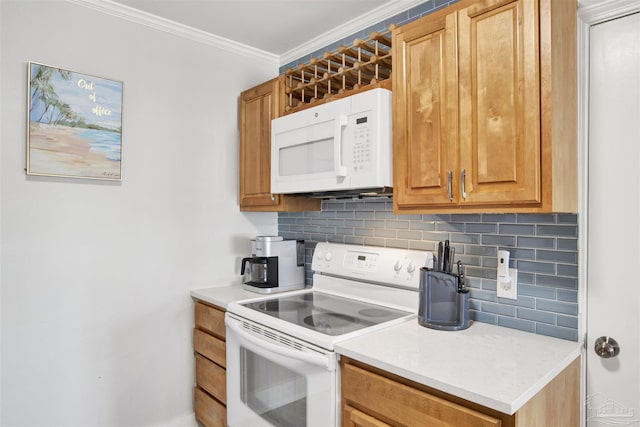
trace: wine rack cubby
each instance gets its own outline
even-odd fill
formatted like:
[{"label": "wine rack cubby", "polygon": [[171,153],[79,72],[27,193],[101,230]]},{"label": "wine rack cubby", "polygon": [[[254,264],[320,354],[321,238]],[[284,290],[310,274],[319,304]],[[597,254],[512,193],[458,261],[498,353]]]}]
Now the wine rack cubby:
[{"label": "wine rack cubby", "polygon": [[372,32],[367,40],[356,38],[350,46],[340,45],[336,51],[332,52],[327,51],[320,57],[311,58],[309,62],[299,64],[294,68],[285,69],[285,112],[290,113],[322,100],[327,100],[358,90],[363,90],[387,85],[390,81],[392,69],[392,60],[391,51],[392,41],[391,32],[396,26],[392,23],[387,29],[381,32]]}]

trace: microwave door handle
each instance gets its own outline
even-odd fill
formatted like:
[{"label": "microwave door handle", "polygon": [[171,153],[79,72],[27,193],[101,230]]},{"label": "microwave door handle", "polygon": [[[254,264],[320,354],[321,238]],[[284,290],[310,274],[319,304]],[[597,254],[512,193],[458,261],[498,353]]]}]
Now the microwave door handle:
[{"label": "microwave door handle", "polygon": [[290,349],[279,345],[273,344],[268,341],[255,337],[241,329],[236,321],[225,317],[225,325],[232,330],[248,349],[253,351],[259,354],[260,350],[265,350],[289,358],[303,361],[326,369],[331,370],[330,362],[328,357],[302,351]]},{"label": "microwave door handle", "polygon": [[341,177],[347,177],[347,168],[343,165],[342,160],[341,151],[342,153],[342,134],[343,128],[347,126],[348,120],[347,115],[339,115],[336,121],[334,144],[334,168],[336,176]]}]

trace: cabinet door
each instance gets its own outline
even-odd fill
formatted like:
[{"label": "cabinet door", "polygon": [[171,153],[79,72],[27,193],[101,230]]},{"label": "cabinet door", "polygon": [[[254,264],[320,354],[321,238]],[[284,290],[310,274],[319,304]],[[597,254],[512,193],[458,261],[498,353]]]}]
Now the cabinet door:
[{"label": "cabinet door", "polygon": [[538,0],[484,0],[457,12],[458,20],[460,155],[460,173],[465,176],[460,203],[473,205],[538,203],[541,197],[540,182],[541,165],[540,138],[540,108]]},{"label": "cabinet door", "polygon": [[423,205],[449,205],[458,201],[454,189],[457,182],[456,142],[457,138],[457,77],[455,52],[456,28],[454,15],[437,14],[401,28],[394,33],[393,47],[394,137],[394,202],[398,210]]},{"label": "cabinet door", "polygon": [[278,116],[278,79],[274,79],[241,93],[240,102],[240,207],[249,209],[263,207],[277,207],[281,201],[279,195],[270,194],[271,132],[271,120]]}]

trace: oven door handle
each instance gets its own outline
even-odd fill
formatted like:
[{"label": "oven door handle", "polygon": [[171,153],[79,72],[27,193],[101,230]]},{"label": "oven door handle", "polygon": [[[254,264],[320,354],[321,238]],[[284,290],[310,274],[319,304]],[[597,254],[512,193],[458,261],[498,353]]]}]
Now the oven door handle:
[{"label": "oven door handle", "polygon": [[291,359],[300,360],[326,369],[331,371],[336,369],[331,369],[330,357],[318,355],[302,351],[290,349],[279,345],[273,344],[268,341],[257,338],[241,329],[238,325],[237,321],[231,320],[227,317],[225,320],[226,325],[234,332],[247,348],[257,353],[266,350]]}]

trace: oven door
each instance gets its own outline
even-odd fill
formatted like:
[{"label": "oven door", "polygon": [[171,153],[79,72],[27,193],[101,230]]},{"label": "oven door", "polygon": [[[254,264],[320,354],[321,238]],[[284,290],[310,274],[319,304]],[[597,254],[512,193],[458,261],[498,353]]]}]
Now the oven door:
[{"label": "oven door", "polygon": [[338,375],[335,353],[307,344],[227,312],[225,320],[226,325],[227,377],[227,422],[229,427],[288,426],[294,427],[307,426],[325,427],[337,425],[338,397]]}]

